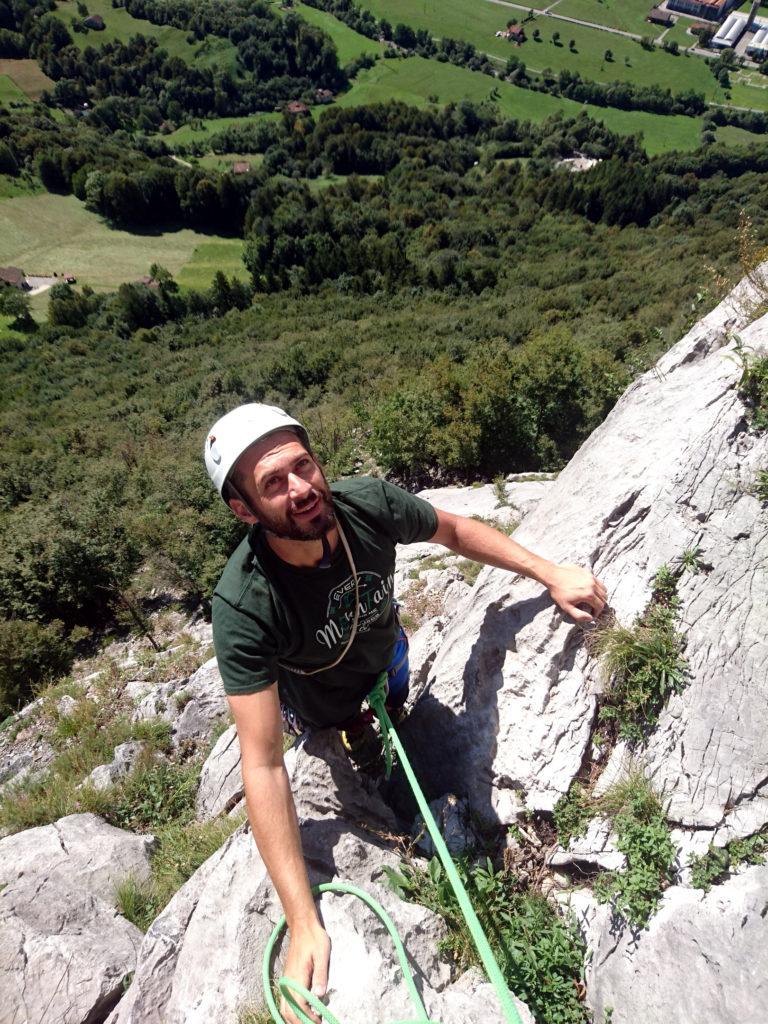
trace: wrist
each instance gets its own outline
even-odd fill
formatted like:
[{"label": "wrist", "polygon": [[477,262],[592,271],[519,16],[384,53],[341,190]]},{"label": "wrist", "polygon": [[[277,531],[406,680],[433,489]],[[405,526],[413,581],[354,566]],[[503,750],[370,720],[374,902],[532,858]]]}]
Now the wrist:
[{"label": "wrist", "polygon": [[559,568],[557,564],[546,559],[537,557],[536,561],[532,567],[531,577],[544,586],[549,590],[555,583]]}]

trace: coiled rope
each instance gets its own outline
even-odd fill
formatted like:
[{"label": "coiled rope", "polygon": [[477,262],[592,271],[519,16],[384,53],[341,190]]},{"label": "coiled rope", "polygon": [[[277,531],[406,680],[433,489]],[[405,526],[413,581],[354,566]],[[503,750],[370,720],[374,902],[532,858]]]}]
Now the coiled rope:
[{"label": "coiled rope", "polygon": [[[387,688],[387,672],[382,672],[367,700],[380,721],[387,777],[391,774],[393,746],[410,785],[431,838],[457,899],[488,977],[495,987],[507,1024],[521,1024],[519,1013],[444,841],[385,707]],[[415,1020],[392,1022],[392,1024],[440,1024],[430,1020],[415,984],[404,947],[393,922],[382,906],[366,892],[354,886],[341,883],[326,883],[313,887],[312,893],[336,892],[354,895],[368,905],[381,920],[392,939],[406,986],[418,1016]],[[315,1024],[296,1001],[296,996],[304,999],[326,1024],[341,1024],[319,998],[293,979],[282,976],[277,983],[278,989],[302,1024]],[[265,1000],[275,1024],[286,1024],[273,997],[271,967],[274,949],[287,923],[283,915],[272,932],[264,954],[262,974]]]}]

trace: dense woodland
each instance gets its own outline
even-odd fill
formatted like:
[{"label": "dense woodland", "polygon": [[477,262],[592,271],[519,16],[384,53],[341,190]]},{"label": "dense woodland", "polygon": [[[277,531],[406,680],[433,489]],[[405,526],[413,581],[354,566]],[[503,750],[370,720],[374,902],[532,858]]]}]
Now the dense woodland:
[{"label": "dense woodland", "polygon": [[[535,125],[501,117],[494,105],[462,103],[419,111],[396,102],[351,109],[330,108],[316,118],[292,114],[221,131],[210,141],[214,152],[263,154],[255,169],[241,175],[175,163],[153,128],[163,118],[270,108],[283,98],[343,86],[347,77],[328,38],[292,14],[279,18],[259,0],[239,0],[229,5],[127,0],[131,12],[150,21],[229,39],[237,50],[238,69],[192,69],[145,38],[79,51],[44,3],[0,0],[0,53],[32,53],[57,83],[51,102],[92,104],[87,117],[54,117],[43,107],[0,115],[0,172],[73,196],[112,224],[141,231],[183,227],[243,238],[249,284],[218,273],[207,290],[181,289],[162,266],[152,266],[153,287],[127,282],[111,295],[60,284],[50,292],[46,324],[31,321],[22,296],[12,296],[17,329],[0,334],[4,375],[0,491],[0,717],[29,696],[30,686],[63,669],[79,646],[157,584],[173,586],[193,600],[205,599],[242,529],[207,483],[200,456],[205,430],[218,415],[239,402],[262,399],[286,406],[306,421],[331,475],[382,471],[413,487],[433,481],[488,479],[501,472],[560,468],[604,417],[624,388],[716,298],[714,271],[735,274],[739,213],[747,213],[759,238],[768,234],[768,155],[764,148],[731,149],[709,144],[696,153],[649,158],[636,138],[618,136],[585,116]],[[368,20],[348,3],[345,18],[356,29],[427,49],[438,44]],[[766,119],[746,112],[712,111],[709,122],[760,128]],[[431,56],[470,65],[477,56],[448,39]],[[557,163],[577,151],[602,162],[575,177]]]},{"label": "dense woodland", "polygon": [[[356,177],[312,193],[303,179],[258,172],[240,204],[251,287],[218,275],[208,292],[181,291],[161,267],[152,268],[160,287],[126,284],[110,296],[58,286],[50,295],[48,324],[2,340],[5,388],[2,418],[4,457],[0,473],[0,605],[7,619],[5,680],[57,670],[85,634],[109,621],[136,580],[168,581],[195,598],[206,596],[241,530],[211,489],[199,458],[205,429],[216,416],[238,402],[262,399],[285,405],[307,421],[332,475],[375,466],[414,486],[431,480],[491,478],[499,471],[557,469],[570,457],[636,373],[677,337],[700,308],[714,300],[709,264],[733,271],[740,209],[765,233],[768,191],[762,154],[713,146],[697,154],[648,159],[632,139],[619,139],[585,119],[530,128],[467,106],[432,115],[393,105],[379,109],[329,112],[291,153],[292,125],[285,121],[276,138],[300,172],[315,160],[375,161],[380,177]],[[137,150],[120,155],[120,174],[145,188],[155,174],[178,185],[199,175]],[[18,165],[79,148],[62,127],[58,149],[42,126],[43,149],[10,118],[4,143]],[[591,171],[575,177],[556,166],[551,156],[575,146],[594,146],[606,159]],[[80,154],[98,154],[100,136],[80,126]],[[214,192],[228,175],[204,172]],[[8,689],[6,709],[24,694]],[[516,148],[533,157],[497,157]]]}]

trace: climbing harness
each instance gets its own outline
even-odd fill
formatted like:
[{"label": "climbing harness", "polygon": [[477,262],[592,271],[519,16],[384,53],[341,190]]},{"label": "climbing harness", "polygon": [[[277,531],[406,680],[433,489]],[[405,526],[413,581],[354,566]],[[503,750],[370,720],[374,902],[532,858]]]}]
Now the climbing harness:
[{"label": "climbing harness", "polygon": [[[488,977],[495,987],[507,1024],[522,1024],[518,1011],[447,848],[386,709],[387,673],[382,672],[367,699],[379,719],[383,742],[387,779],[391,772],[393,746],[410,785],[427,828],[457,899]],[[413,979],[402,942],[391,919],[382,906],[366,892],[354,886],[340,883],[326,883],[313,887],[312,893],[336,892],[354,895],[367,904],[381,920],[393,941],[405,983],[418,1016],[413,1021],[399,1021],[392,1024],[440,1024],[429,1019]],[[295,981],[284,976],[277,981],[278,989],[302,1024],[314,1024],[295,999],[298,995],[315,1011],[326,1024],[341,1024],[321,1000]],[[272,992],[271,963],[275,947],[287,921],[282,917],[271,934],[264,954],[262,974],[265,1000],[275,1024],[285,1024]]]}]

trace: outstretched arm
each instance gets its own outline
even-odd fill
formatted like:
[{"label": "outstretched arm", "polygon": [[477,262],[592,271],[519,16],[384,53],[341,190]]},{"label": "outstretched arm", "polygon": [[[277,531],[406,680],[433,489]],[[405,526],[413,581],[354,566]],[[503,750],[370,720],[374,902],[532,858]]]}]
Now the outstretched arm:
[{"label": "outstretched arm", "polygon": [[[438,527],[431,540],[467,558],[514,572],[536,580],[544,585],[560,608],[578,622],[588,622],[600,615],[606,602],[607,592],[603,583],[595,578],[591,572],[579,566],[567,564],[558,565],[531,552],[506,535],[483,522],[437,509]],[[584,610],[579,605],[586,605],[591,611]]]},{"label": "outstretched arm", "polygon": [[[241,750],[242,771],[251,828],[258,848],[282,904],[289,930],[289,946],[283,974],[296,980],[319,997],[325,996],[330,952],[330,941],[320,922],[310,888],[301,846],[295,807],[283,758],[283,738],[277,685],[253,694],[228,697],[235,718]],[[280,1012],[289,1024],[300,1024],[283,1001]],[[314,1020],[320,1020],[315,1013],[304,1005],[305,1012]]]}]

